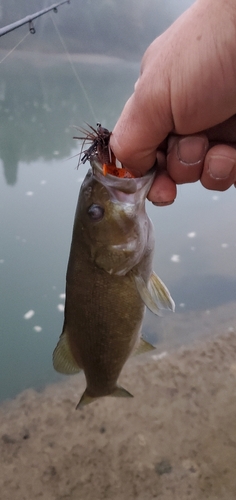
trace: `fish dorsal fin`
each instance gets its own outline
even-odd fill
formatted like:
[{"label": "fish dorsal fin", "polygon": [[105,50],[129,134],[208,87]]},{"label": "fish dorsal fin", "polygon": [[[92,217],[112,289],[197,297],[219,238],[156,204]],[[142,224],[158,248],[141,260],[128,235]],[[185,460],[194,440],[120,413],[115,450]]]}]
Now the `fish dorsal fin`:
[{"label": "fish dorsal fin", "polygon": [[53,364],[54,368],[57,372],[70,375],[78,373],[81,370],[74,359],[71,353],[70,347],[67,339],[66,330],[61,335],[57,345],[53,353]]},{"label": "fish dorsal fin", "polygon": [[134,350],[132,355],[135,356],[141,354],[142,354],[149,351],[157,349],[154,346],[148,342],[141,337],[137,345]]},{"label": "fish dorsal fin", "polygon": [[134,274],[134,278],[137,288],[142,299],[146,306],[155,314],[161,316],[160,309],[169,309],[174,311],[175,305],[173,300],[168,290],[164,284],[153,271],[147,285],[141,276],[137,274]]}]

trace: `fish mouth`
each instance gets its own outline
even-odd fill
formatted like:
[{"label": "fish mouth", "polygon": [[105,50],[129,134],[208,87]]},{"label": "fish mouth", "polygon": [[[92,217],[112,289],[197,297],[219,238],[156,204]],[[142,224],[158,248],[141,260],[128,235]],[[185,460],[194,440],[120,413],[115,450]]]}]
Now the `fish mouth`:
[{"label": "fish mouth", "polygon": [[[116,198],[118,193],[123,193],[129,195],[137,195],[133,199],[129,196],[128,201],[131,203],[135,203],[141,199],[145,199],[149,191],[154,179],[156,171],[156,168],[154,167],[150,170],[142,177],[118,177],[109,173],[104,174],[103,166],[99,160],[97,155],[93,155],[90,159],[90,163],[92,168],[93,174],[97,181],[103,184],[110,192],[112,191]],[[120,196],[118,196],[120,202]]]}]

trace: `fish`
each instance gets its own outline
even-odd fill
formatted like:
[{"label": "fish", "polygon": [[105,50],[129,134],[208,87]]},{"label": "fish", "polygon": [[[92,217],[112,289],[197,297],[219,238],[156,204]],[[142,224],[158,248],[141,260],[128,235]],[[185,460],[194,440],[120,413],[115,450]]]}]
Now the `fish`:
[{"label": "fish", "polygon": [[66,297],[63,330],[53,354],[53,366],[56,371],[69,375],[76,374],[83,370],[86,380],[86,388],[76,408],[81,408],[103,396],[124,397],[133,397],[131,393],[118,384],[118,380],[124,365],[130,356],[154,349],[142,336],[141,331],[146,306],[155,314],[160,315],[160,309],[174,310],[174,301],[165,285],[152,269],[155,242],[153,225],[145,210],[145,200],[155,177],[155,167],[145,175],[137,178],[114,175],[114,168],[105,168],[96,150],[92,150],[89,156],[90,167],[81,186],[75,215],[71,246],[66,277]]}]

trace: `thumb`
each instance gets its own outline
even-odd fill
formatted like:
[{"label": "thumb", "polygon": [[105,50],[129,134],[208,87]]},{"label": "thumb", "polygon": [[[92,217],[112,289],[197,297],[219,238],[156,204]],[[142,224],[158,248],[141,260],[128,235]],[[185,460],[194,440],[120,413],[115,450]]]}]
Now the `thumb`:
[{"label": "thumb", "polygon": [[[160,82],[158,94],[158,103],[163,103],[159,106],[155,105],[155,110],[152,105],[153,97],[153,92],[149,81],[144,72],[140,77],[135,86],[135,90],[133,94],[127,102],[120,117],[117,122],[110,139],[110,144],[111,148],[118,160],[136,176],[142,175],[154,165],[156,158],[156,151],[158,146],[166,137],[171,130],[172,126],[170,107],[168,100],[168,86],[164,82]],[[170,115],[170,119],[164,119],[167,113]]]}]

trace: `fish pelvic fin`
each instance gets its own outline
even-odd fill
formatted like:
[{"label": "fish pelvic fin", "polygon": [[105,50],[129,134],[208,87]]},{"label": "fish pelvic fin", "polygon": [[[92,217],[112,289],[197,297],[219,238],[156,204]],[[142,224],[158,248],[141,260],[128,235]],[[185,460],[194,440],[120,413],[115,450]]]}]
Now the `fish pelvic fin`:
[{"label": "fish pelvic fin", "polygon": [[172,298],[168,289],[156,274],[153,270],[152,273],[147,284],[147,285],[141,276],[137,274],[134,274],[134,279],[139,293],[143,301],[148,308],[155,314],[161,316],[161,309],[169,309],[173,311],[175,310],[175,304]]},{"label": "fish pelvic fin", "polygon": [[[85,406],[91,403],[100,398],[101,397],[93,397],[88,394],[87,389],[86,389],[83,394],[79,402],[76,407],[76,411],[77,409],[81,409]],[[110,394],[108,394],[108,396],[115,397],[122,397],[131,398],[134,396],[125,389],[119,386],[116,386],[116,387],[112,393]]]},{"label": "fish pelvic fin", "polygon": [[67,337],[66,329],[61,335],[57,345],[53,353],[53,366],[56,371],[60,373],[70,375],[78,373],[82,370],[80,368],[77,364],[71,352]]}]

